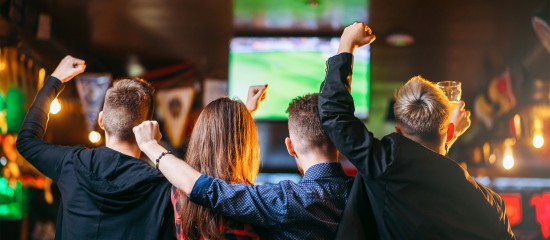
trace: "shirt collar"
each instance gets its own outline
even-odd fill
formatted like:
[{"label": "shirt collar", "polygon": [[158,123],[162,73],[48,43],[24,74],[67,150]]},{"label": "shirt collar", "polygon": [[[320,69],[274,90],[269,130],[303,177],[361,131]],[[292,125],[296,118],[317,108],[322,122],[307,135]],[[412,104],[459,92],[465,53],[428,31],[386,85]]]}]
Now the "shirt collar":
[{"label": "shirt collar", "polygon": [[336,162],[332,162],[328,163],[322,163],[316,164],[310,167],[305,173],[302,180],[314,180],[319,178],[330,177],[338,177],[347,176],[344,172],[340,163]]}]

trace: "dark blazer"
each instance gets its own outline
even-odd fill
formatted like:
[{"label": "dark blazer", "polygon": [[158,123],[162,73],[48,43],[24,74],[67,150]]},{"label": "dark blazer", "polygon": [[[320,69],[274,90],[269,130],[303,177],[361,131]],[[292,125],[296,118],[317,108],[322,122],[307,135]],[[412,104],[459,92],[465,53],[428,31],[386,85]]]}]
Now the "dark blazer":
[{"label": "dark blazer", "polygon": [[121,153],[107,147],[88,149],[80,146],[74,147],[59,146],[47,143],[42,140],[46,128],[50,102],[63,90],[63,84],[53,77],[49,77],[37,95],[26,117],[16,143],[18,151],[32,164],[45,175],[57,182],[61,195],[61,202],[56,227],[56,239],[175,239],[173,211],[170,200],[170,184],[159,171],[152,167],[146,162]]},{"label": "dark blazer", "polygon": [[364,188],[354,188],[350,194],[350,202],[359,195],[370,208],[359,208],[355,211],[345,211],[340,229],[348,229],[338,235],[343,239],[350,239],[365,236],[360,232],[364,225],[372,222],[367,212],[372,211],[380,239],[515,239],[506,215],[504,203],[500,196],[488,188],[478,183],[461,167],[454,161],[431,150],[397,133],[389,134],[380,140],[374,137],[361,120],[354,117],[354,105],[350,92],[350,88],[353,56],[347,52],[331,57],[327,62],[327,75],[321,87],[319,99],[319,111],[322,125],[331,140],[338,148],[358,169],[358,177],[362,178]]},{"label": "dark blazer", "polygon": [[335,239],[350,240],[375,239],[379,239],[378,231],[375,220],[374,214],[371,207],[365,183],[365,181],[361,175],[357,175],[354,180],[350,193],[354,193],[349,196],[340,222],[338,226],[337,234]]}]

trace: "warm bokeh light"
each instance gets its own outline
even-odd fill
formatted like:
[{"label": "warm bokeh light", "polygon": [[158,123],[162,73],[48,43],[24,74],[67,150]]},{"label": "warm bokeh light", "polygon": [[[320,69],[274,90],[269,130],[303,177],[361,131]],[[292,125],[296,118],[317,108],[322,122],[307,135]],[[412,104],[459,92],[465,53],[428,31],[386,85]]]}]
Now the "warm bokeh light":
[{"label": "warm bokeh light", "polygon": [[533,138],[532,143],[535,148],[541,148],[544,144],[544,139],[542,135],[543,134],[538,133],[536,134],[535,134]]},{"label": "warm bokeh light", "polygon": [[520,118],[519,114],[515,114],[513,118],[513,124],[516,138],[517,137],[521,137],[522,134],[521,129],[521,116]]},{"label": "warm bokeh light", "polygon": [[38,72],[38,89],[42,88],[45,78],[46,74],[46,72],[44,68],[40,68]]},{"label": "warm bokeh light", "polygon": [[503,167],[507,170],[509,170],[513,168],[515,164],[515,162],[514,157],[510,154],[506,154],[503,159]]},{"label": "warm bokeh light", "polygon": [[491,154],[489,157],[489,159],[488,159],[490,164],[495,164],[495,163],[497,159],[497,158],[495,154]]},{"label": "warm bokeh light", "polygon": [[101,134],[99,132],[95,131],[91,131],[89,134],[89,141],[92,143],[98,143],[101,139]]},{"label": "warm bokeh light", "polygon": [[53,114],[57,114],[61,109],[61,105],[58,100],[57,98],[55,99],[51,102],[50,109],[50,113]]}]

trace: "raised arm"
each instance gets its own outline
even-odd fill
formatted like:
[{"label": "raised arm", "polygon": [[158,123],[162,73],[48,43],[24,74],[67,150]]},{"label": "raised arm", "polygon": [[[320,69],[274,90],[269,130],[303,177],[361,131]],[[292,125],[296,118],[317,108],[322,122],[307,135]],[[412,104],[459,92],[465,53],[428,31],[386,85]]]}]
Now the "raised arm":
[{"label": "raised arm", "polygon": [[139,147],[148,157],[171,183],[177,188],[183,191],[186,195],[190,194],[197,180],[201,174],[196,170],[190,166],[184,161],[171,154],[166,154],[169,152],[157,142],[161,139],[161,135],[158,122],[154,121],[144,121],[143,123],[133,128],[137,143]]},{"label": "raised arm", "polygon": [[66,152],[68,148],[48,144],[42,140],[42,138],[46,130],[49,114],[49,107],[52,101],[63,89],[63,84],[84,71],[85,67],[84,61],[67,55],[60,63],[50,77],[48,77],[42,88],[38,93],[26,116],[18,136],[16,146],[20,154],[44,174],[54,180],[58,179],[59,172],[58,170],[59,164]]},{"label": "raised arm", "polygon": [[380,143],[368,130],[362,121],[354,116],[355,109],[353,99],[350,93],[351,90],[353,54],[355,48],[371,43],[376,38],[372,34],[370,28],[363,23],[356,22],[345,29],[342,35],[340,45],[338,51],[339,54],[328,59],[325,79],[321,86],[319,97],[319,111],[321,123],[323,128],[331,140],[337,147],[341,153],[347,157],[358,169],[359,173],[364,173],[370,176],[377,176],[384,172],[388,164],[382,159],[388,159],[381,156],[386,153],[384,153]]},{"label": "raised arm", "polygon": [[[190,201],[200,204],[215,211],[223,215],[232,217],[240,221],[257,225],[268,226],[272,226],[283,223],[289,220],[286,217],[289,207],[299,207],[299,204],[292,204],[293,201],[299,201],[295,195],[286,192],[282,184],[287,182],[276,185],[250,186],[242,184],[228,184],[222,180],[202,175],[184,161],[171,154],[162,154],[168,151],[157,143],[161,136],[157,121],[145,121],[133,129],[138,144],[141,150],[156,164],[158,168],[169,181],[177,188],[181,190],[188,196]],[[155,163],[158,158],[158,164]]]},{"label": "raised arm", "polygon": [[[318,209],[311,209],[304,205],[308,201],[294,193],[294,188],[295,184],[287,180],[276,184],[252,185],[238,184],[230,184],[220,179],[216,179],[203,175],[201,175],[189,196],[189,200],[195,203],[199,204],[225,216],[233,218],[239,221],[265,227],[272,227],[279,226],[306,219],[311,219],[315,212],[310,212]],[[304,213],[300,215],[296,215],[297,212]]]},{"label": "raised arm", "polygon": [[246,103],[245,104],[250,113],[253,114],[256,112],[259,107],[260,104],[266,97],[268,85],[264,85],[254,85],[249,87]]},{"label": "raised arm", "polygon": [[454,133],[447,143],[448,148],[450,148],[458,138],[459,137],[466,132],[466,130],[470,127],[471,123],[470,116],[471,115],[470,111],[466,110],[465,109],[465,105],[464,101],[460,101],[457,107],[452,111],[450,122],[453,123],[454,129]]}]

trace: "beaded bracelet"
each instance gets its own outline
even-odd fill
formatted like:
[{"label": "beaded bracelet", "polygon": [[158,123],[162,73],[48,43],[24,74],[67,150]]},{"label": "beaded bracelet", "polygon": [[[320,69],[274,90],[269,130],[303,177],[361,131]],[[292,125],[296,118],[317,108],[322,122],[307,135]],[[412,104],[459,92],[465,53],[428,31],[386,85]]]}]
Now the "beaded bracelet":
[{"label": "beaded bracelet", "polygon": [[168,154],[172,154],[172,152],[168,150],[169,151],[162,152],[161,154],[155,161],[156,164],[155,165],[156,169],[159,170],[159,162],[161,158]]}]

